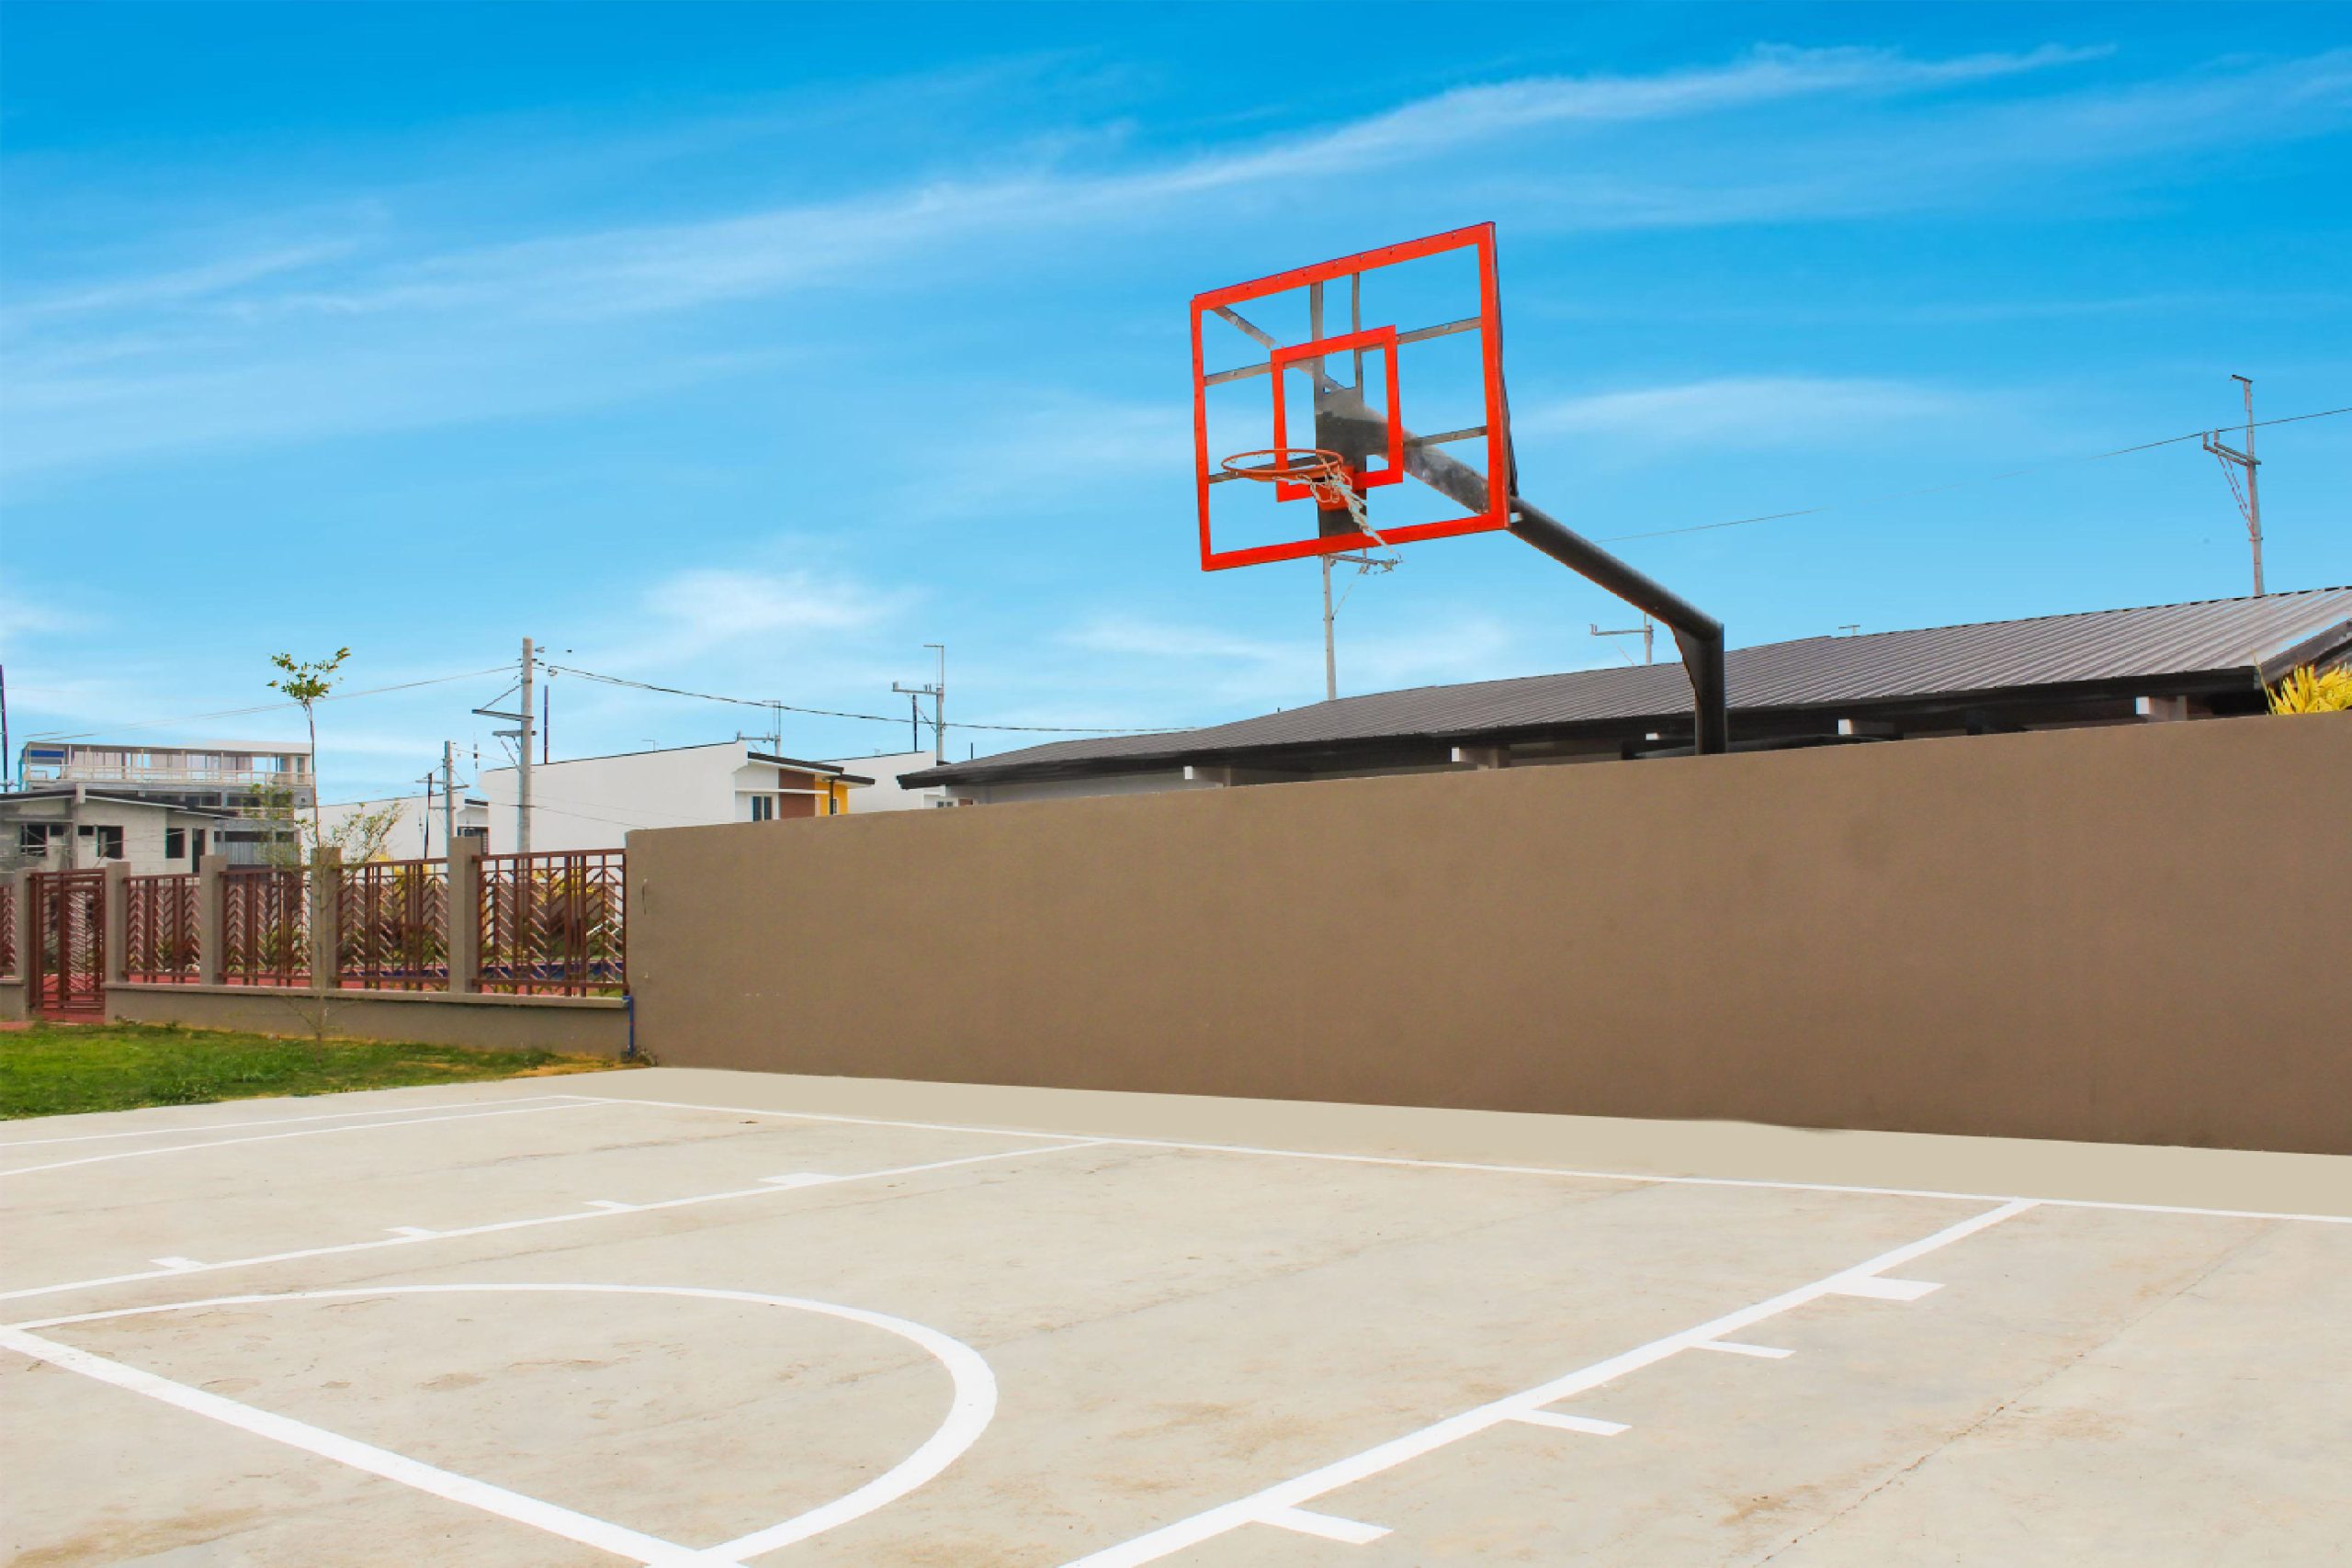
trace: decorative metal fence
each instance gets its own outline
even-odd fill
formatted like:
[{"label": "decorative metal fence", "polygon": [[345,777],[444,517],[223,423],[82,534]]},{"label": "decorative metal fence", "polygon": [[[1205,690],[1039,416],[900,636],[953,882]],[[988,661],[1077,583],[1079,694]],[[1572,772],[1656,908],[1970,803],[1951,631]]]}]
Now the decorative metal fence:
[{"label": "decorative metal fence", "polygon": [[130,876],[125,880],[125,926],[124,980],[137,983],[187,983],[199,979],[198,878],[193,874]]},{"label": "decorative metal fence", "polygon": [[50,1017],[102,1017],[105,986],[104,965],[106,889],[103,871],[39,873],[28,878],[31,906],[25,953],[28,1006]]},{"label": "decorative metal fence", "polygon": [[337,874],[337,986],[369,989],[443,989],[449,980],[447,862],[440,860],[368,863],[342,868]]},{"label": "decorative metal fence", "polygon": [[484,991],[580,996],[621,993],[626,987],[625,852],[596,851],[482,856],[478,986]]},{"label": "decorative metal fence", "polygon": [[12,976],[18,975],[18,953],[17,932],[17,898],[7,892],[5,879],[0,879],[0,976]]},{"label": "decorative metal fence", "polygon": [[227,984],[277,987],[309,987],[311,964],[307,874],[300,869],[231,867],[221,877],[223,959],[222,976]]}]

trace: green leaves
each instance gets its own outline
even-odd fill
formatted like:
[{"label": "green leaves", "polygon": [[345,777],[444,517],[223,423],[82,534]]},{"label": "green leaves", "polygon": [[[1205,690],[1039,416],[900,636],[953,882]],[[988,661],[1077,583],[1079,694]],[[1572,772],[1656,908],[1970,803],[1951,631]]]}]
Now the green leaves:
[{"label": "green leaves", "polygon": [[269,688],[277,690],[307,709],[314,703],[330,694],[341,666],[352,651],[347,647],[337,649],[332,656],[317,660],[297,660],[288,653],[281,652],[272,656],[271,665],[281,671],[281,677],[267,682]]}]

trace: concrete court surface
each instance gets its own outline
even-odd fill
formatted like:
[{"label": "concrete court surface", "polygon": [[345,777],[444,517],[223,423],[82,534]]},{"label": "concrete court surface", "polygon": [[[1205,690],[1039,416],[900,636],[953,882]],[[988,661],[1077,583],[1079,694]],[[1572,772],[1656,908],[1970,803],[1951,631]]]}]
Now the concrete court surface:
[{"label": "concrete court surface", "polygon": [[2352,1529],[2352,1160],[661,1070],[45,1119],[0,1128],[0,1514],[10,1563],[1011,1565],[1826,1564],[2341,1563]]}]

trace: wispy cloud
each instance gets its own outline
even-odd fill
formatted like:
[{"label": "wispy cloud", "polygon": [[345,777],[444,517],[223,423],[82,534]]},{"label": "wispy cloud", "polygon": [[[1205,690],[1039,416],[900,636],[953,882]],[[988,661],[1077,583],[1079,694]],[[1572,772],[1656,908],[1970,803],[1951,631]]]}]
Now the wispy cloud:
[{"label": "wispy cloud", "polygon": [[[1544,75],[1460,87],[1335,125],[1190,153],[1146,151],[1146,138],[1039,138],[969,155],[961,168],[825,199],[785,202],[688,220],[548,232],[490,245],[450,244],[364,200],[314,206],[311,215],[344,211],[341,226],[162,271],[26,293],[6,316],[13,346],[0,407],[12,430],[0,466],[15,473],[82,468],[151,452],[290,441],[613,403],[686,387],[795,350],[837,315],[842,294],[908,296],[1035,265],[1038,244],[1080,243],[1130,268],[1215,202],[1291,195],[1304,183],[1379,177],[1482,149],[1503,150],[1472,166],[1526,213],[1525,225],[1619,229],[1828,218],[1978,200],[2024,170],[2077,166],[2333,126],[2352,104],[2352,51],[2116,87],[2066,85],[2104,50],[2048,47],[1930,59],[1880,49],[1758,49],[1724,62],[1639,74]],[[691,314],[748,300],[825,300],[827,308],[777,311],[756,343],[706,337]],[[1855,107],[1785,142],[1724,116],[1805,102]],[[1614,135],[1609,175],[1582,171],[1559,138]],[[2058,87],[1984,103],[1974,89],[2045,79]],[[1885,103],[1916,105],[1918,114],[1894,136],[1876,118]]]}]

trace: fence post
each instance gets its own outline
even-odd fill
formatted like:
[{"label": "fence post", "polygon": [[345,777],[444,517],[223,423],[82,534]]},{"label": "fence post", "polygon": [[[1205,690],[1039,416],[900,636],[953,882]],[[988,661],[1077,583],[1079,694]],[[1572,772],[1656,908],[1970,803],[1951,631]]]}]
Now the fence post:
[{"label": "fence post", "polygon": [[200,855],[198,864],[198,983],[209,986],[224,985],[227,947],[223,882],[227,858],[215,852]]},{"label": "fence post", "polygon": [[311,934],[311,979],[313,991],[331,991],[340,988],[341,850],[334,845],[321,848],[308,875],[309,921]]},{"label": "fence post", "polygon": [[32,940],[31,870],[20,869],[7,874],[5,892],[6,903],[0,905],[0,919],[11,922],[8,928],[14,938],[9,950],[14,960],[8,971],[21,980],[28,980],[28,943]]},{"label": "fence post", "polygon": [[128,885],[130,870],[128,861],[110,861],[103,867],[103,881],[101,948],[102,955],[101,987],[126,983],[128,947],[127,936],[129,906]]},{"label": "fence post", "polygon": [[448,842],[447,863],[447,944],[449,992],[456,994],[472,993],[479,988],[480,942],[482,891],[481,839],[462,836]]}]

